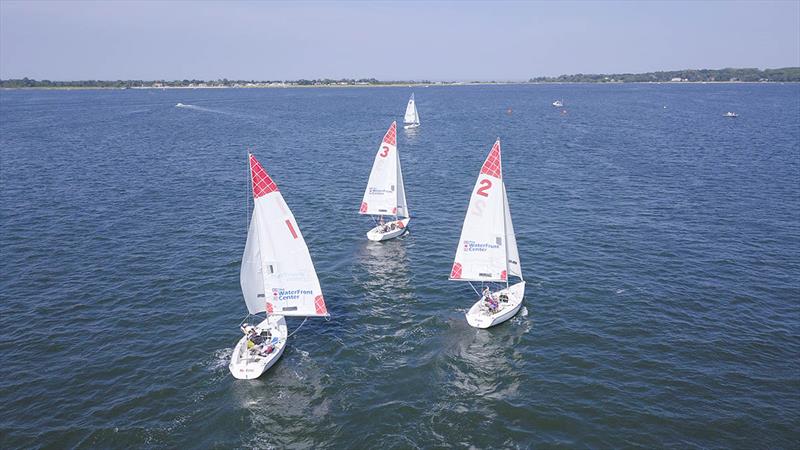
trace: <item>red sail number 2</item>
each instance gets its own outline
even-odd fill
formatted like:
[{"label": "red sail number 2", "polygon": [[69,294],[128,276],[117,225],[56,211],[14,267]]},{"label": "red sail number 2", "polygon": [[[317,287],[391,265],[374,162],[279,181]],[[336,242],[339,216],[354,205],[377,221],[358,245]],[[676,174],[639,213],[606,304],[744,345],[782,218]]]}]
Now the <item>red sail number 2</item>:
[{"label": "red sail number 2", "polygon": [[492,182],[488,179],[483,179],[479,182],[480,186],[477,191],[477,195],[481,195],[482,196],[487,197],[490,195],[486,191],[492,187]]}]

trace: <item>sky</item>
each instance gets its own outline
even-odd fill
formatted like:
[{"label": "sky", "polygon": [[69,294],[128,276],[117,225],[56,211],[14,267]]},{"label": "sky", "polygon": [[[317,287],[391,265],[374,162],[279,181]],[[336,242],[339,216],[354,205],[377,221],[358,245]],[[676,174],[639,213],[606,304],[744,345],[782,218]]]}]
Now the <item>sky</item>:
[{"label": "sky", "polygon": [[754,67],[769,68],[800,66],[800,0],[764,1],[410,1],[297,1],[291,2],[215,1],[32,1],[0,0],[0,78],[28,78],[58,80],[115,79],[229,79],[282,80],[325,78],[376,78],[382,80],[526,80],[532,77],[580,73],[631,73],[692,68]]}]

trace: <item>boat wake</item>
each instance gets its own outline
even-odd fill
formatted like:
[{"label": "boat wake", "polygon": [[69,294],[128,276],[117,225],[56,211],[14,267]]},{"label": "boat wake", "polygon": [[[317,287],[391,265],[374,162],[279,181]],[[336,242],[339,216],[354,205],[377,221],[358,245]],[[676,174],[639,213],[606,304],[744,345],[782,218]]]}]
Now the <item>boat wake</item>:
[{"label": "boat wake", "polygon": [[214,113],[219,114],[232,115],[236,115],[229,112],[193,105],[180,103],[178,103],[174,106],[177,108],[188,109],[198,111]]},{"label": "boat wake", "polygon": [[225,371],[227,370],[231,355],[234,349],[233,346],[229,348],[224,348],[216,350],[206,365],[207,369],[212,372]]}]

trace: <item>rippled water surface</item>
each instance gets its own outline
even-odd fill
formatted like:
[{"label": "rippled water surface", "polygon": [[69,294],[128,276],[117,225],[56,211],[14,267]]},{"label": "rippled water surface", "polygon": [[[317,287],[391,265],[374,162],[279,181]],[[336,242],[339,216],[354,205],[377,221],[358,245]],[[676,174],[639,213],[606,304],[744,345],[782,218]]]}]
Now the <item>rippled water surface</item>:
[{"label": "rippled water surface", "polygon": [[[378,143],[392,120],[401,120],[409,88],[245,90],[8,91],[0,92],[0,296],[0,447],[309,447],[396,448],[441,446],[526,447],[542,444],[615,448],[631,446],[797,448],[800,430],[800,85],[477,86],[415,88],[422,127],[397,133],[412,220],[408,238],[382,243],[367,243],[368,221],[356,213]],[[309,320],[292,339],[280,362],[257,381],[237,381],[226,366],[245,312],[237,275],[246,234],[246,149],[251,148],[280,187],[306,237],[333,318]],[[504,325],[481,331],[468,327],[463,314],[475,298],[467,284],[447,281],[471,187],[495,137],[502,138],[504,170],[527,288],[523,311]],[[566,113],[549,104],[563,97]],[[728,110],[739,113],[737,120],[721,117]]]}]

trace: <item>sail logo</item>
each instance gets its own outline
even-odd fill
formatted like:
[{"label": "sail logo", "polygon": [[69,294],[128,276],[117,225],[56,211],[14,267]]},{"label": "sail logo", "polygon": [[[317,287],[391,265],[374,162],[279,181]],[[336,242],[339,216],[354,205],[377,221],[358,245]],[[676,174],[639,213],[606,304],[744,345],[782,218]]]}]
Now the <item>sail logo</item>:
[{"label": "sail logo", "polygon": [[313,291],[304,289],[300,289],[288,290],[283,289],[273,288],[273,297],[277,300],[283,300],[283,301],[300,299],[302,296],[311,295],[313,294]]},{"label": "sail logo", "polygon": [[390,194],[394,192],[395,191],[395,187],[393,184],[390,188],[390,189],[371,187],[369,189],[369,194],[372,195],[377,195]]},{"label": "sail logo", "polygon": [[496,249],[500,248],[500,243],[481,243],[473,241],[467,241],[465,240],[463,244],[463,250],[466,252],[485,252],[492,249]]}]

